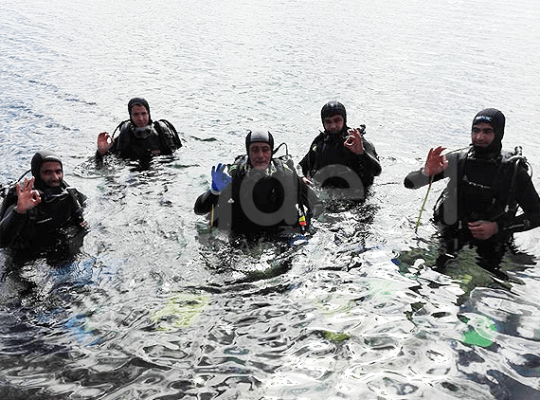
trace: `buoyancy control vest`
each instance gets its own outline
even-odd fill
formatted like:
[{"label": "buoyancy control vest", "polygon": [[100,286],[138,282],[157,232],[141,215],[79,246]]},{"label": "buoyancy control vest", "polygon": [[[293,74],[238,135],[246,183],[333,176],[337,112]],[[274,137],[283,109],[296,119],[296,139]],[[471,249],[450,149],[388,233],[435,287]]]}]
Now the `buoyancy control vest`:
[{"label": "buoyancy control vest", "polygon": [[[309,167],[309,175],[314,176],[318,170],[328,165],[337,164],[342,164],[347,162],[347,156],[350,152],[346,152],[343,144],[346,140],[349,127],[344,126],[341,132],[337,134],[333,134],[325,132],[320,132],[311,145],[310,150],[316,156]],[[364,136],[366,127],[365,125],[360,125],[359,129],[362,136]]]},{"label": "buoyancy control vest", "polygon": [[113,139],[116,132],[119,131],[118,137],[114,139],[114,143],[112,151],[121,157],[126,158],[139,160],[149,158],[156,155],[170,155],[176,150],[182,147],[182,143],[174,126],[167,120],[162,119],[153,122],[153,123],[143,128],[135,127],[130,120],[125,120],[119,124],[113,133]]},{"label": "buoyancy control vest", "polygon": [[341,132],[337,134],[322,132],[314,139],[307,154],[300,163],[303,173],[319,183],[324,188],[339,188],[364,189],[372,184],[375,176],[380,175],[380,167],[377,154],[372,143],[365,139],[365,125],[360,125],[359,130],[363,139],[364,151],[364,156],[352,152],[345,147],[344,143],[348,135],[349,127],[345,126]]},{"label": "buoyancy control vest", "polygon": [[[10,230],[2,231],[2,236],[12,235],[9,238],[2,237],[3,245],[7,244],[14,251],[21,252],[30,257],[45,251],[52,251],[58,254],[62,253],[64,249],[75,247],[73,240],[77,237],[81,239],[77,245],[82,244],[82,238],[87,232],[84,225],[83,208],[86,198],[82,193],[62,182],[61,190],[54,194],[48,194],[40,191],[41,201],[39,205],[27,211],[24,215],[25,221],[15,235]],[[17,203],[17,196],[14,184],[7,192],[0,210],[0,222],[6,218],[14,218],[6,216],[8,209]]]},{"label": "buoyancy control vest", "polygon": [[488,158],[475,158],[471,148],[456,153],[457,163],[457,171],[437,201],[434,208],[434,221],[449,226],[456,225],[463,226],[468,222],[481,220],[501,222],[514,218],[518,208],[516,197],[516,177],[521,169],[529,170],[526,159],[521,155],[521,149],[517,148],[512,152],[502,151],[497,156]]},{"label": "buoyancy control vest", "polygon": [[220,211],[221,227],[224,219],[231,219],[227,223],[233,230],[246,232],[255,231],[276,232],[288,227],[302,232],[309,221],[309,214],[302,198],[300,179],[287,160],[282,158],[273,158],[267,170],[263,171],[252,168],[248,161],[247,155],[237,156],[234,163],[229,166],[229,173],[232,179],[232,183],[229,188],[220,195],[220,208],[230,206],[230,217],[225,216],[223,210]]}]

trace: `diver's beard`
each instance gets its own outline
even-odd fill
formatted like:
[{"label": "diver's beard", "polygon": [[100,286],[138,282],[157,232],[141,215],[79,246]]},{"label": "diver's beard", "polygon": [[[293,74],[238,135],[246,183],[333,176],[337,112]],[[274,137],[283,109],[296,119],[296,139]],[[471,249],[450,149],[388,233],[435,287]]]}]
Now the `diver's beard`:
[{"label": "diver's beard", "polygon": [[326,133],[330,135],[336,135],[342,132],[342,130],[326,130]]},{"label": "diver's beard", "polygon": [[59,185],[54,187],[48,186],[36,187],[39,191],[43,202],[46,203],[52,203],[52,202],[65,199],[70,193],[66,190],[66,186],[62,181]]},{"label": "diver's beard", "polygon": [[332,130],[332,131],[325,129],[324,133],[328,136],[339,136],[337,135],[345,136],[347,135],[348,127],[345,123],[343,126],[340,131]]},{"label": "diver's beard", "polygon": [[490,157],[499,154],[502,148],[502,144],[499,142],[493,142],[488,145],[483,147],[482,147],[472,143],[473,149],[474,147],[475,154],[485,157]]},{"label": "diver's beard", "polygon": [[46,182],[45,184],[47,188],[51,188],[52,189],[56,188],[61,187],[61,183],[63,182],[60,181],[58,181],[54,183],[53,184],[49,183]]},{"label": "diver's beard", "polygon": [[34,188],[44,193],[58,194],[59,193],[63,191],[66,185],[64,184],[63,180],[60,180],[57,185],[51,186],[41,179],[35,178],[34,184]]}]

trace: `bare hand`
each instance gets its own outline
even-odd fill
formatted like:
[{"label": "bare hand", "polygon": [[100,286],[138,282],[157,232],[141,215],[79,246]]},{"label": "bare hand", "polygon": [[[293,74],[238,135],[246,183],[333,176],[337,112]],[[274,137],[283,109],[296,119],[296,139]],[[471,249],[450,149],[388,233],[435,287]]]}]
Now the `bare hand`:
[{"label": "bare hand", "polygon": [[108,132],[100,132],[98,136],[97,142],[98,150],[101,155],[103,155],[112,147],[113,141],[111,137]]},{"label": "bare hand", "polygon": [[468,225],[470,230],[474,238],[484,240],[488,239],[494,235],[498,232],[498,226],[496,222],[487,221],[479,220],[481,221],[469,222]]},{"label": "bare hand", "polygon": [[26,177],[22,185],[18,183],[16,185],[16,193],[18,197],[17,204],[15,211],[20,214],[25,214],[29,210],[37,206],[41,201],[41,197],[38,191],[33,188],[35,178],[33,176],[29,181]]},{"label": "bare hand", "polygon": [[363,139],[359,129],[348,129],[348,135],[344,143],[345,147],[355,154],[364,154]]},{"label": "bare hand", "polygon": [[429,176],[437,175],[447,169],[448,165],[448,161],[446,156],[440,154],[446,149],[440,146],[435,149],[430,149],[423,171],[424,175]]}]

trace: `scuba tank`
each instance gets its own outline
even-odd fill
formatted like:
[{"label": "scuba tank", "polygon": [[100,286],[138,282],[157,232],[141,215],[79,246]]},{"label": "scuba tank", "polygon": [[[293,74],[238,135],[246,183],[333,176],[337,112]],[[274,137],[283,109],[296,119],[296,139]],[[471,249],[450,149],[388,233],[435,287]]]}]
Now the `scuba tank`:
[{"label": "scuba tank", "polygon": [[501,218],[513,218],[516,214],[519,206],[518,205],[515,198],[517,176],[520,168],[525,168],[532,180],[533,172],[532,167],[525,157],[522,154],[522,146],[516,146],[513,154],[509,155],[509,157],[502,161],[507,164],[513,164],[513,170],[509,192],[505,202],[503,210],[492,219],[493,220]]}]

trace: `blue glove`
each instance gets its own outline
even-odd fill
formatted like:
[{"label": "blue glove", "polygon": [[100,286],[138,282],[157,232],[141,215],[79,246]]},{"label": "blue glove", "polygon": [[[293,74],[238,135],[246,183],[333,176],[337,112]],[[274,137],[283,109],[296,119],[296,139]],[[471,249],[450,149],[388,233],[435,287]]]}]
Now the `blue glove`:
[{"label": "blue glove", "polygon": [[227,166],[228,165],[219,163],[217,166],[212,167],[211,174],[212,178],[211,191],[214,194],[218,194],[222,192],[224,188],[228,185],[232,178],[224,171]]}]

